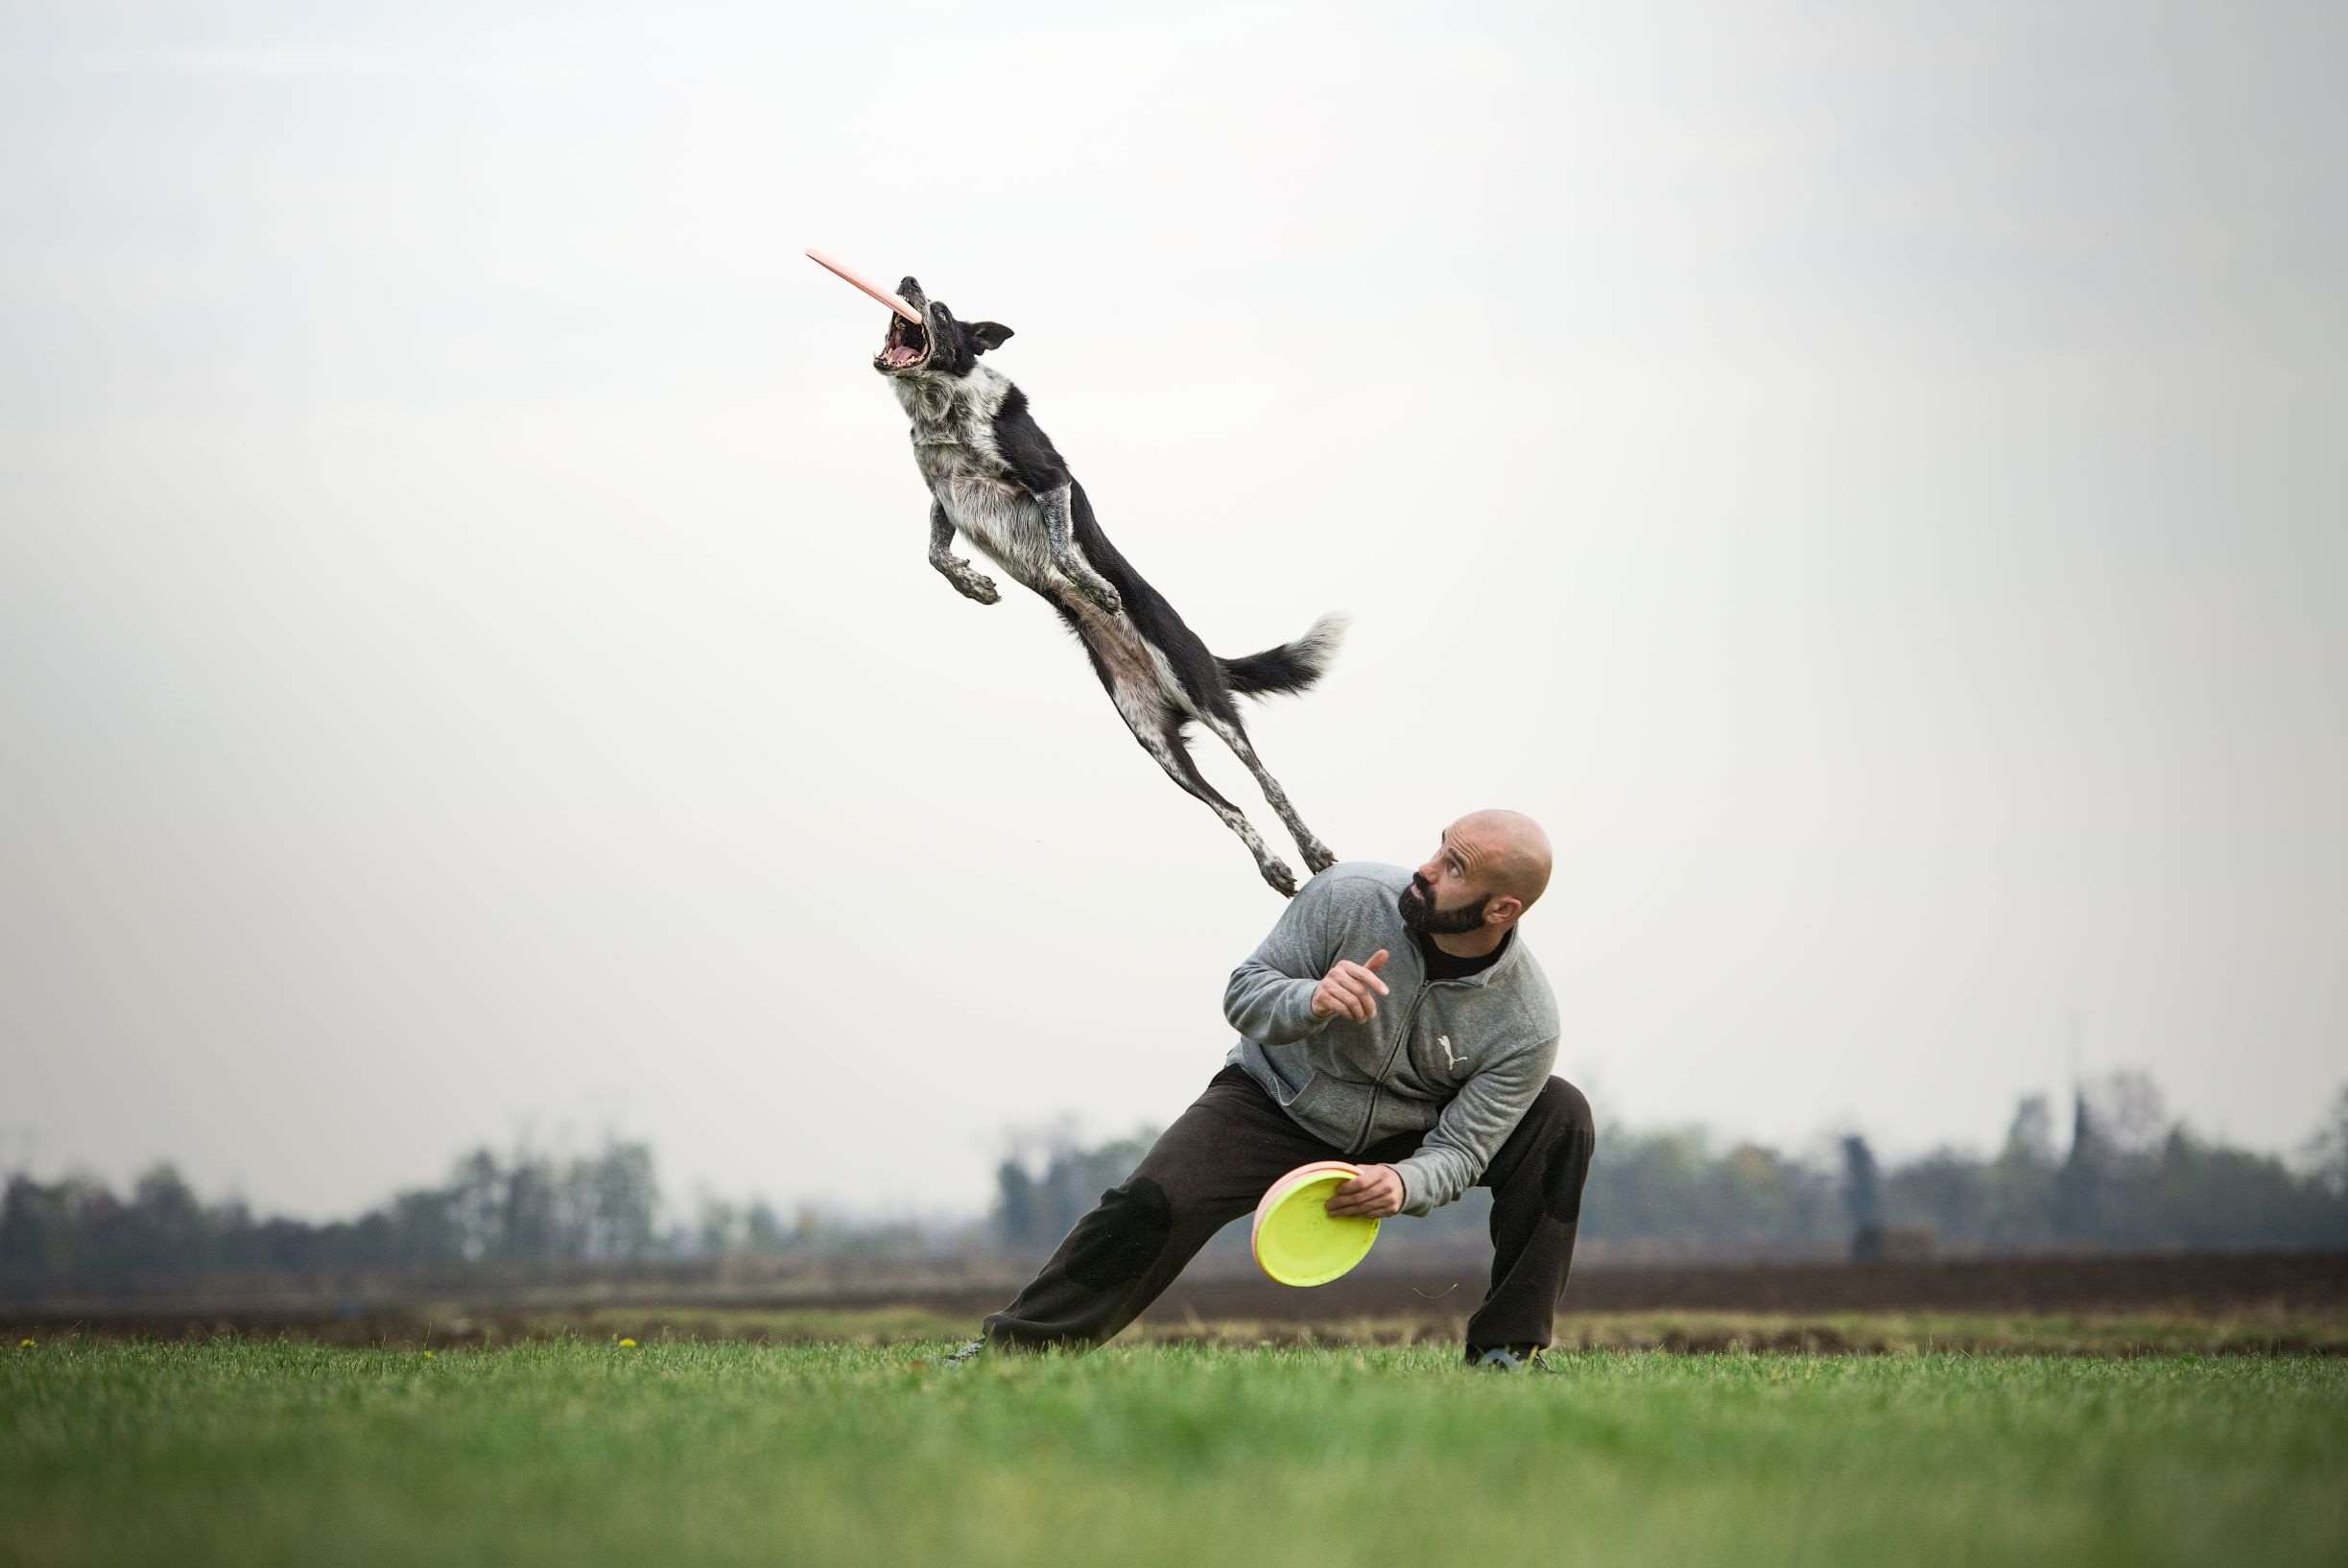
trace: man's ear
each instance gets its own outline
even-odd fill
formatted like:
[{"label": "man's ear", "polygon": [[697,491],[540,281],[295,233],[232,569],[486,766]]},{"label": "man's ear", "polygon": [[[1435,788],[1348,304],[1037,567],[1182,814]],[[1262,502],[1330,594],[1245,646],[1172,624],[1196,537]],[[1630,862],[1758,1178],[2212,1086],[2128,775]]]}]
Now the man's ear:
[{"label": "man's ear", "polygon": [[1503,923],[1520,915],[1524,907],[1522,901],[1511,895],[1503,895],[1492,900],[1485,913],[1484,921],[1488,924]]},{"label": "man's ear", "polygon": [[966,329],[975,352],[982,353],[1000,346],[1013,335],[1012,329],[1000,323],[991,321],[966,322]]}]

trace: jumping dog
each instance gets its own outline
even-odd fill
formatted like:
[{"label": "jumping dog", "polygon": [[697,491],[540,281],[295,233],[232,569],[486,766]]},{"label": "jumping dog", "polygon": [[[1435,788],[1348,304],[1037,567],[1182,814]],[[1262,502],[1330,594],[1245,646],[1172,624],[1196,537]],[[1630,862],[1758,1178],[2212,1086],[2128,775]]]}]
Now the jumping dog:
[{"label": "jumping dog", "polygon": [[985,606],[1000,602],[997,584],[949,549],[958,531],[1010,577],[1050,603],[1081,643],[1118,712],[1142,747],[1179,787],[1208,806],[1247,847],[1266,882],[1285,896],[1296,891],[1292,869],[1269,851],[1246,817],[1204,779],[1185,745],[1188,725],[1200,723],[1226,744],[1248,769],[1316,874],[1335,862],[1260,760],[1241,722],[1234,697],[1305,691],[1322,676],[1345,629],[1342,616],[1325,615],[1299,640],[1239,658],[1219,659],[1106,538],[1081,486],[1035,421],[1019,388],[977,360],[1013,336],[1009,328],[991,321],[960,321],[908,275],[897,292],[922,319],[918,325],[892,311],[885,344],[873,361],[910,417],[914,458],[930,494],[928,562],[963,596]]}]

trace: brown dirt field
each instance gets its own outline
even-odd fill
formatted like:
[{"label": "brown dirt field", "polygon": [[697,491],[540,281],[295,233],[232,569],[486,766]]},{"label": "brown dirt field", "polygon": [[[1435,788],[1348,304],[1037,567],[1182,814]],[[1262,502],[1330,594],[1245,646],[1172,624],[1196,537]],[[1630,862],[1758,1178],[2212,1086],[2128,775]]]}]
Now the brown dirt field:
[{"label": "brown dirt field", "polygon": [[[2212,1350],[2339,1348],[2348,1339],[2348,1254],[2269,1253],[1950,1260],[1878,1264],[1606,1265],[1577,1270],[1559,1316],[1560,1345],[1870,1351],[1936,1343],[1994,1349],[2064,1346],[2108,1352],[2187,1342]],[[355,1301],[81,1301],[0,1309],[8,1339],[73,1333],[162,1338],[284,1334],[343,1343],[503,1342],[555,1333],[663,1332],[704,1338],[925,1338],[959,1332],[1007,1300],[1014,1281],[722,1294],[673,1285],[620,1295],[574,1289],[436,1293]],[[1243,1338],[1257,1342],[1377,1342],[1456,1334],[1482,1293],[1482,1278],[1464,1270],[1441,1274],[1362,1272],[1315,1290],[1291,1290],[1255,1275],[1182,1278],[1140,1322],[1138,1333],[1158,1340]]]},{"label": "brown dirt field", "polygon": [[[2146,1310],[2210,1315],[2251,1306],[2277,1305],[2299,1311],[2348,1311],[2348,1253],[2257,1253],[1949,1260],[1876,1264],[1620,1265],[1577,1269],[1564,1296],[1565,1313],[1613,1313],[1672,1309],[1762,1313],[1951,1312],[2004,1314]],[[1262,1277],[1179,1280],[1149,1316],[1153,1320],[1237,1319],[1293,1321],[1369,1317],[1464,1316],[1482,1295],[1482,1275],[1462,1271],[1457,1280],[1360,1272],[1313,1291],[1290,1290]]]}]

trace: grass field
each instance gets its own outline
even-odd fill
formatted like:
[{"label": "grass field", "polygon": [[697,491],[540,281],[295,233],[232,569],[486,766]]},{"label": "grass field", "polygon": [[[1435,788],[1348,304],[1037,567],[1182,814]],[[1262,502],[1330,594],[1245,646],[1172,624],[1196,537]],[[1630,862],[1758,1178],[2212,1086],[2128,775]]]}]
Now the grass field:
[{"label": "grass field", "polygon": [[[2270,1308],[2220,1312],[1904,1313],[1787,1313],[1665,1311],[1569,1314],[1557,1325],[1560,1346],[1577,1349],[1787,1350],[1814,1352],[1959,1351],[2004,1354],[2269,1354],[2293,1351],[2348,1352],[2348,1313]],[[473,1342],[487,1345],[556,1337],[762,1341],[875,1344],[968,1337],[977,1319],[905,1307],[850,1311],[634,1308],[507,1314],[486,1321],[457,1312],[419,1314],[388,1337],[417,1348]],[[1253,1320],[1142,1322],[1128,1334],[1129,1341],[1263,1345],[1458,1344],[1466,1323],[1458,1319],[1340,1319],[1312,1324]],[[347,1324],[351,1342],[375,1342],[385,1337],[383,1324]]]},{"label": "grass field", "polygon": [[1340,1564],[1804,1562],[2325,1563],[2348,1559],[2348,1359],[2306,1356],[2150,1357],[1687,1355],[1602,1350],[1553,1358],[1554,1372],[1512,1378],[1460,1372],[1449,1348],[1272,1350],[1146,1345],[941,1371],[936,1347],[552,1342],[497,1350],[379,1351],[284,1343],[127,1344],[66,1341],[0,1353],[0,1561],[15,1564]]}]

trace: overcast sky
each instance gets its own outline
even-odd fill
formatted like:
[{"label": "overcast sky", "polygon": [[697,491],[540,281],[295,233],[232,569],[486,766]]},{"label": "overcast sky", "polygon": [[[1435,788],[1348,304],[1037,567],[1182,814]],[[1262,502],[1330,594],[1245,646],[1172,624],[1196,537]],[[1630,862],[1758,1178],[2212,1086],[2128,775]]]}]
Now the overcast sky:
[{"label": "overcast sky", "polygon": [[[1345,607],[1356,631],[1324,686],[1252,722],[1269,765],[1340,855],[1416,864],[1454,815],[1503,804],[1547,822],[1560,869],[1526,932],[1562,1004],[1560,1065],[1615,1123],[1696,1122],[1793,1145],[1853,1126],[1893,1153],[1998,1141],[2016,1097],[2087,1071],[2146,1067],[2195,1127],[2275,1150],[2296,1146],[2348,1071],[2347,29],[2325,5],[1238,6],[1110,22],[1099,7],[15,4],[0,17],[0,1160],[121,1178],[157,1155],[265,1207],[322,1215],[435,1178],[466,1143],[650,1137],[677,1198],[701,1185],[876,1209],[977,1210],[1006,1128],[1070,1116],[1094,1134],[1172,1119],[1221,1062],[1222,980],[1280,911],[1237,843],[1133,746],[1071,641],[1031,595],[975,606],[926,566],[926,501],[874,353],[885,314],[799,257],[810,244],[1018,332],[1000,353],[1121,546],[1219,653],[1251,652]],[[1289,850],[1241,770],[1209,742],[1206,768]]]}]

